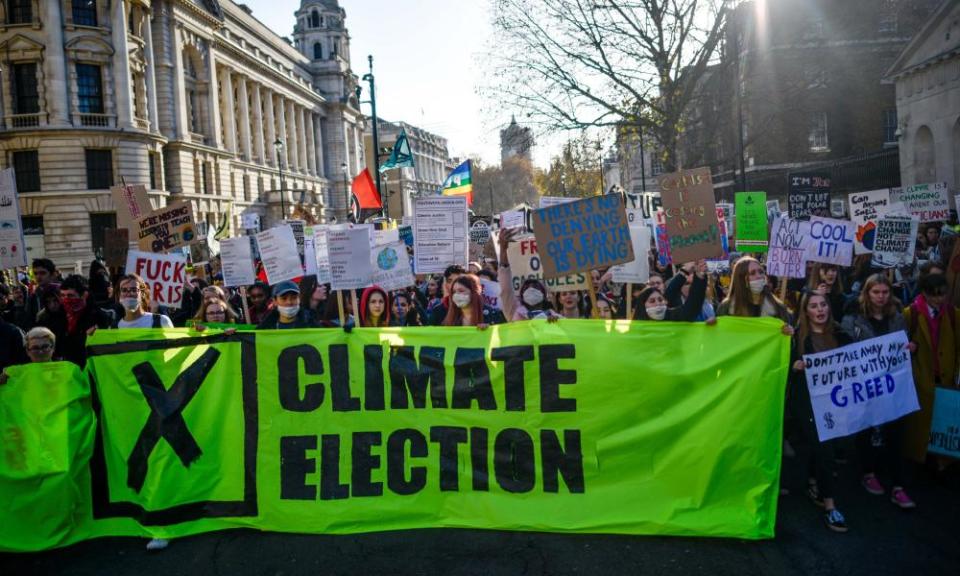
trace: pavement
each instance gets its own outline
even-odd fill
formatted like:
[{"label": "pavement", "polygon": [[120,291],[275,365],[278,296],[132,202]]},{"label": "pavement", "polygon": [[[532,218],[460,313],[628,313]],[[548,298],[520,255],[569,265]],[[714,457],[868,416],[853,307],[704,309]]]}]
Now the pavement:
[{"label": "pavement", "polygon": [[801,457],[786,460],[783,485],[791,491],[780,499],[776,538],[759,542],[730,539],[561,534],[442,529],[415,530],[343,536],[326,536],[268,533],[246,530],[231,530],[175,540],[162,552],[145,552],[143,538],[104,538],[38,554],[0,555],[0,576],[60,574],[162,576],[189,575],[214,576],[267,575],[271,576],[379,574],[398,575],[456,575],[661,574],[852,576],[910,575],[955,576],[960,572],[960,463],[941,476],[918,472],[909,491],[919,507],[912,511],[899,510],[885,497],[869,495],[860,487],[854,463],[842,467],[838,481],[837,507],[845,514],[851,531],[843,535],[824,528],[819,510],[804,496],[804,475],[801,471]]}]

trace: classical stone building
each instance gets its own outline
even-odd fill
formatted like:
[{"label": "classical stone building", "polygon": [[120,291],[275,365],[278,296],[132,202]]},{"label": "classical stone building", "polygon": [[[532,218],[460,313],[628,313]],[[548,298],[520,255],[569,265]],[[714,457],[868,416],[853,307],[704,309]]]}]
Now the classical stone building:
[{"label": "classical stone building", "polygon": [[[295,47],[259,22],[246,6],[222,0],[1,0],[0,5],[0,167],[15,167],[25,231],[43,234],[42,243],[32,238],[33,256],[43,254],[61,265],[88,262],[102,245],[104,229],[116,226],[115,206],[108,188],[120,182],[146,184],[155,207],[179,198],[192,202],[197,218],[217,227],[226,218],[234,231],[240,228],[240,213],[260,213],[262,226],[270,227],[299,203],[320,220],[346,208],[331,190],[339,163],[355,173],[364,162],[360,138],[363,120],[353,90],[357,80],[349,69],[349,37],[344,26],[344,13],[334,0],[305,0],[298,14]],[[324,46],[320,52],[304,42],[309,39]]]},{"label": "classical stone building", "polygon": [[960,3],[946,1],[928,20],[888,71],[888,78],[895,82],[898,121],[897,130],[900,146],[900,163],[903,186],[945,181],[953,192],[960,190]]}]

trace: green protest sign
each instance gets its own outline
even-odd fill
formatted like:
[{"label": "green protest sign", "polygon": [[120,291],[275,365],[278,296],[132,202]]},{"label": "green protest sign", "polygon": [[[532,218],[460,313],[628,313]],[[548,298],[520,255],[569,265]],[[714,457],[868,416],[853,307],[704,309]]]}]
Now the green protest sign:
[{"label": "green protest sign", "polygon": [[768,248],[768,224],[765,192],[738,192],[735,196],[735,207],[736,219],[735,238],[737,250],[752,252],[766,252]]},{"label": "green protest sign", "polygon": [[[0,510],[0,527],[18,526],[18,538],[0,540],[6,550],[38,550],[103,535],[175,537],[234,527],[305,533],[341,533],[433,527],[764,538],[773,536],[778,490],[781,426],[789,342],[774,319],[725,318],[713,327],[700,324],[581,321],[516,323],[480,331],[470,328],[416,328],[268,331],[197,335],[185,330],[98,331],[90,340],[89,378],[99,397],[97,418],[73,418],[58,436],[40,440],[28,435],[12,458],[34,454],[38,442],[71,446],[71,488],[12,482],[6,468],[0,469],[0,497],[9,502],[31,501],[32,510],[17,506]],[[36,394],[33,375],[14,375],[0,398],[7,412]],[[87,382],[77,372],[58,379],[66,389],[84,391]],[[42,414],[46,407],[35,401],[22,409]],[[683,358],[669,353],[683,340]]]}]

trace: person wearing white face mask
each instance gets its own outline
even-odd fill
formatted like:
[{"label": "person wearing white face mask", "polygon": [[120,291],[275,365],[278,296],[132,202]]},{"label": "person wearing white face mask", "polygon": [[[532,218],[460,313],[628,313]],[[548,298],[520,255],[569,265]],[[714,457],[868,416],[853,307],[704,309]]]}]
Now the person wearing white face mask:
[{"label": "person wearing white face mask", "polygon": [[729,294],[717,309],[717,316],[762,317],[773,317],[778,318],[784,322],[783,330],[784,335],[793,335],[794,331],[791,325],[791,317],[786,307],[770,290],[767,284],[767,277],[762,266],[756,259],[749,257],[744,257],[739,259],[734,267],[732,275]]},{"label": "person wearing white face mask", "polygon": [[521,321],[541,318],[545,318],[549,321],[555,321],[561,317],[553,308],[547,296],[547,290],[542,282],[534,278],[528,278],[522,282],[519,292],[519,300],[512,284],[512,277],[508,255],[508,246],[515,236],[516,229],[507,229],[502,231],[499,238],[500,250],[500,262],[498,270],[498,279],[501,289],[500,299],[504,317],[510,321]]},{"label": "person wearing white face mask", "polygon": [[258,330],[265,329],[280,329],[309,328],[316,327],[311,311],[300,307],[300,288],[295,282],[288,280],[277,283],[273,288],[273,297],[275,304],[274,308],[257,327]]},{"label": "person wearing white face mask", "polygon": [[[705,296],[707,283],[706,279],[707,267],[705,259],[697,262],[694,271],[694,277],[687,298],[681,306],[669,308],[667,302],[661,290],[653,286],[649,286],[640,293],[634,313],[633,320],[660,320],[693,322],[702,308]],[[714,321],[707,322],[713,325]]]},{"label": "person wearing white face mask", "polygon": [[124,316],[118,323],[117,328],[174,328],[173,324],[170,318],[165,315],[147,312],[149,305],[149,290],[144,282],[138,275],[131,274],[121,277],[118,285],[119,301],[124,309]]},{"label": "person wearing white face mask", "polygon": [[502,312],[483,304],[480,286],[476,276],[468,273],[459,277],[451,284],[450,295],[451,306],[447,309],[447,314],[443,321],[442,326],[474,326],[482,330],[492,324],[498,324],[506,322]]}]

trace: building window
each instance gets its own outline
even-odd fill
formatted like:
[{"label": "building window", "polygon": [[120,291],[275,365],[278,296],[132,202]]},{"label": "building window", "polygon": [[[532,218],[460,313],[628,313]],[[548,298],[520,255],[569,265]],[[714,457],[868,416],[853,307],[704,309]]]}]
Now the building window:
[{"label": "building window", "polygon": [[103,102],[101,69],[99,65],[76,63],[77,85],[80,112],[90,114],[102,114],[104,110]]},{"label": "building window", "polygon": [[16,185],[18,192],[36,192],[41,190],[38,154],[38,150],[24,150],[12,152],[12,163],[15,173],[16,181]]},{"label": "building window", "polygon": [[826,112],[815,112],[810,114],[809,119],[809,145],[811,151],[825,151],[829,149],[828,131],[827,116]]},{"label": "building window", "polygon": [[37,76],[37,63],[25,63],[23,64],[14,64],[12,77],[14,97],[13,105],[15,114],[34,114],[39,112],[39,100]]},{"label": "building window", "polygon": [[201,193],[209,193],[209,167],[208,163],[204,161],[205,162],[201,162]]},{"label": "building window", "polygon": [[150,189],[157,189],[159,188],[157,180],[157,165],[159,158],[157,152],[148,152],[148,158],[149,180]]},{"label": "building window", "polygon": [[658,176],[663,172],[663,168],[661,156],[658,152],[657,154],[651,155],[651,174],[654,176]]},{"label": "building window", "polygon": [[897,112],[896,108],[892,108],[884,110],[884,120],[883,124],[884,136],[883,144],[897,144],[897,137],[896,133],[898,128],[897,124]]},{"label": "building window", "polygon": [[320,20],[318,12],[314,10],[310,16],[310,28],[320,28]]},{"label": "building window", "polygon": [[93,253],[99,257],[102,256],[105,245],[105,229],[116,229],[117,225],[115,213],[90,213],[89,217],[90,223],[92,245]]},{"label": "building window", "polygon": [[24,235],[44,235],[44,223],[42,215],[33,215],[31,216],[24,216],[21,218],[22,228]]},{"label": "building window", "polygon": [[8,0],[7,5],[8,14],[7,19],[7,24],[28,24],[33,22],[32,0]]},{"label": "building window", "polygon": [[313,59],[317,60],[322,59],[322,44],[316,41],[313,45]]},{"label": "building window", "polygon": [[72,16],[74,25],[91,26],[97,26],[97,9],[96,0],[72,0]]},{"label": "building window", "polygon": [[112,150],[90,149],[85,149],[87,180],[87,188],[93,190],[108,189],[114,184],[112,158]]}]

